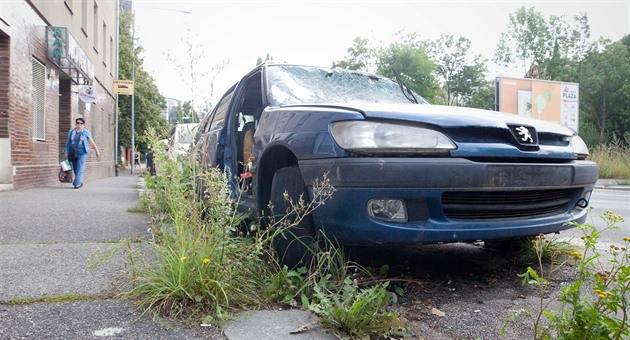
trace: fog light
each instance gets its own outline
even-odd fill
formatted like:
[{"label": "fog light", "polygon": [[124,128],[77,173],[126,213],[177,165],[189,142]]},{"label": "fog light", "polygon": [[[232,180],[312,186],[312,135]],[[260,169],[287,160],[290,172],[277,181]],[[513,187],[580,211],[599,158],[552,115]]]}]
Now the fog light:
[{"label": "fog light", "polygon": [[404,200],[398,199],[373,199],[368,202],[367,206],[368,214],[372,217],[380,220],[398,222],[406,222],[408,221],[405,203],[404,204]]}]

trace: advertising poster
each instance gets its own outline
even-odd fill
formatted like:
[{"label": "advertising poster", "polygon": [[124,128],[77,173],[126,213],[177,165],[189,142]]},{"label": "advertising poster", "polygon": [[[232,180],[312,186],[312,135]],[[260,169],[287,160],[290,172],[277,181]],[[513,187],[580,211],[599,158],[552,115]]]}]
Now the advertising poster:
[{"label": "advertising poster", "polygon": [[577,132],[578,129],[578,122],[579,100],[579,89],[577,85],[564,83],[561,86],[561,124],[570,128]]},{"label": "advertising poster", "polygon": [[496,107],[499,111],[513,114],[557,123],[568,127],[577,132],[579,120],[579,84],[575,83],[565,83],[535,79],[498,77],[496,84]]},{"label": "advertising poster", "polygon": [[518,108],[517,112],[518,116],[531,117],[532,111],[532,96],[531,91],[523,90],[518,90]]}]

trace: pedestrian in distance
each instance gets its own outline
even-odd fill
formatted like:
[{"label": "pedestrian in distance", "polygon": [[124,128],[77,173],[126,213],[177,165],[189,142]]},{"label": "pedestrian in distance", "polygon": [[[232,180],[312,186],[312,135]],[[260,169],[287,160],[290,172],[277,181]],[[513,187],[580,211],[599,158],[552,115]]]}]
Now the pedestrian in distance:
[{"label": "pedestrian in distance", "polygon": [[64,151],[64,156],[71,162],[75,177],[73,183],[75,189],[80,189],[83,185],[83,175],[90,147],[95,151],[97,157],[100,157],[100,153],[95,143],[92,138],[90,131],[84,128],[85,122],[84,118],[77,118],[75,121],[75,127],[68,132],[66,144]]},{"label": "pedestrian in distance", "polygon": [[137,147],[134,152],[134,166],[140,167],[140,152],[139,154]]}]

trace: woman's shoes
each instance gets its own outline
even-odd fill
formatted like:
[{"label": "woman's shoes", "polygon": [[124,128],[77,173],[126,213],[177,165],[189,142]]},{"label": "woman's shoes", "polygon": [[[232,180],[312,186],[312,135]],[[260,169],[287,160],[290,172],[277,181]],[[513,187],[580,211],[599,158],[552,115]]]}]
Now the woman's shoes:
[{"label": "woman's shoes", "polygon": [[82,187],[83,185],[83,183],[82,183],[78,186],[74,186],[74,189],[78,189]]}]

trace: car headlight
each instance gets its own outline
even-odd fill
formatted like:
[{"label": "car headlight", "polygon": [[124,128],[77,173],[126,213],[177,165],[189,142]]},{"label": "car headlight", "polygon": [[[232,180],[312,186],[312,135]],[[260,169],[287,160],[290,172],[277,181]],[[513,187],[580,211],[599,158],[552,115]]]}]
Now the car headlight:
[{"label": "car headlight", "polygon": [[425,128],[403,125],[387,123],[367,121],[343,121],[331,123],[331,131],[334,139],[341,148],[354,152],[372,154],[402,154],[406,153],[425,154],[446,153],[450,150],[456,149],[456,145],[445,135],[437,131]]},{"label": "car headlight", "polygon": [[584,159],[589,155],[589,151],[587,146],[583,140],[582,139],[582,138],[577,135],[573,135],[571,138],[570,142],[574,153],[576,153],[579,159]]}]

